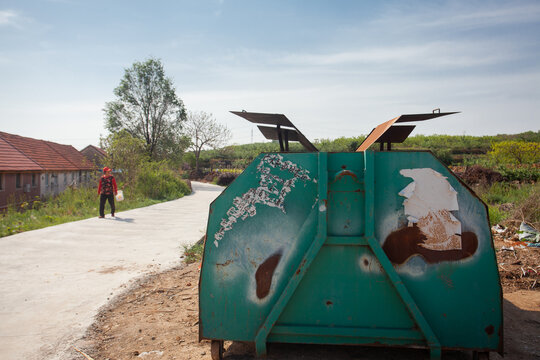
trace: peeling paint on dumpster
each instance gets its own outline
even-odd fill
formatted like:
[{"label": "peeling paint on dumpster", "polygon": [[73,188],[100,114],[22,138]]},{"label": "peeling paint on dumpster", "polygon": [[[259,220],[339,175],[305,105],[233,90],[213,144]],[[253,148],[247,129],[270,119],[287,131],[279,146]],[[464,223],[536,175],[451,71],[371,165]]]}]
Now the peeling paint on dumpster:
[{"label": "peeling paint on dumpster", "polygon": [[329,343],[423,347],[431,340],[436,355],[438,349],[500,350],[502,342],[501,292],[485,204],[429,152],[327,153],[261,154],[218,198],[212,206],[207,233],[209,241],[205,245],[200,286],[200,338],[253,342],[261,355],[265,344],[274,342]]},{"label": "peeling paint on dumpster", "polygon": [[459,206],[457,198],[457,192],[450,184],[445,176],[430,168],[401,169],[400,174],[414,180],[398,193],[407,199],[403,201],[404,213],[407,217],[408,225],[392,232],[386,238],[383,248],[392,262],[396,264],[402,264],[415,255],[421,255],[427,263],[437,263],[443,261],[455,261],[464,259],[473,255],[478,247],[478,240],[476,234],[468,231],[462,233],[461,223],[450,211],[459,211]]},{"label": "peeling paint on dumpster", "polygon": [[[256,215],[256,204],[260,204],[280,209],[283,213],[287,213],[284,207],[284,200],[299,179],[304,182],[312,181],[308,170],[303,169],[296,164],[290,161],[284,161],[282,156],[278,154],[267,154],[261,160],[257,167],[259,180],[259,186],[256,188],[251,188],[240,197],[236,197],[233,201],[233,205],[227,212],[228,217],[221,220],[220,229],[214,235],[214,244],[217,248],[219,245],[218,241],[222,240],[226,232],[232,229],[234,224],[239,220],[243,220]],[[272,168],[276,168],[287,172],[292,175],[292,178],[286,179],[271,173]]]}]

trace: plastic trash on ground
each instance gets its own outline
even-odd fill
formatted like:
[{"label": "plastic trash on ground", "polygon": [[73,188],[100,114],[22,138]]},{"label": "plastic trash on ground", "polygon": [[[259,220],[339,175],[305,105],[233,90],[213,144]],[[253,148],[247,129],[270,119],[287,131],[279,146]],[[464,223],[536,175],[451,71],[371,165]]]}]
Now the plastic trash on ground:
[{"label": "plastic trash on ground", "polygon": [[526,241],[530,242],[539,243],[540,241],[540,232],[531,226],[524,222],[522,222],[519,229],[519,240],[522,241]]}]

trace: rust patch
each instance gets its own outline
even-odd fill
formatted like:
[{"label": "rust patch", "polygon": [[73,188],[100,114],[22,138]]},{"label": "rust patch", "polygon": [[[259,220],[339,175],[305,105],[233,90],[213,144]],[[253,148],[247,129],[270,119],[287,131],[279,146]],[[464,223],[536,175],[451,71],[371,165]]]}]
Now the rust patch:
[{"label": "rust patch", "polygon": [[455,261],[464,259],[473,255],[476,251],[478,247],[478,240],[476,235],[472,232],[463,232],[461,235],[462,249],[442,250],[432,250],[424,246],[426,239],[426,235],[422,232],[418,226],[414,225],[415,226],[402,228],[393,232],[386,238],[383,249],[392,263],[397,264],[402,264],[408,260],[412,255],[420,255],[429,263],[438,263],[444,261]]},{"label": "rust patch", "polygon": [[326,300],[326,305],[328,306],[332,306],[333,304],[333,302],[328,300],[327,302]]},{"label": "rust patch", "polygon": [[299,275],[304,265],[305,265],[306,259],[303,259],[296,272],[295,271],[295,275]]},{"label": "rust patch", "polygon": [[336,176],[334,181],[340,180],[345,176],[350,176],[354,178],[355,179],[357,179],[357,175],[353,172],[348,170],[343,170]]},{"label": "rust patch", "polygon": [[417,225],[428,238],[422,246],[434,250],[457,250],[461,249],[461,239],[459,234],[453,234],[449,233],[447,227],[456,228],[460,228],[460,222],[456,219],[452,217],[451,213],[447,210],[438,210],[427,214],[427,215],[419,219]]},{"label": "rust patch", "polygon": [[258,268],[255,274],[256,286],[256,294],[259,299],[263,299],[269,294],[272,281],[273,274],[281,258],[282,254],[280,253],[276,253],[265,260]]},{"label": "rust patch", "polygon": [[454,287],[453,280],[451,278],[444,275],[440,275],[439,277],[442,281],[448,288],[452,288]]},{"label": "rust patch", "polygon": [[492,325],[490,325],[485,328],[485,332],[489,335],[492,335],[494,332],[494,326]]},{"label": "rust patch", "polygon": [[232,263],[234,261],[230,260],[225,261],[227,262],[221,263],[216,263],[216,267],[219,266],[223,266],[223,267],[228,265]]}]

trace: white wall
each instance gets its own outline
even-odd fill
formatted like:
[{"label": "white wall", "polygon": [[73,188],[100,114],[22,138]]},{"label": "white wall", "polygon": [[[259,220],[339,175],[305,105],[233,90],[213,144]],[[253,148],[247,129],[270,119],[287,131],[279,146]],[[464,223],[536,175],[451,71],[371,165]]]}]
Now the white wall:
[{"label": "white wall", "polygon": [[50,171],[40,174],[41,180],[40,182],[41,186],[40,191],[40,195],[44,197],[53,196],[57,195],[62,192],[70,186],[75,186],[88,183],[90,172],[86,171],[79,172],[79,171],[60,172],[58,171]]}]

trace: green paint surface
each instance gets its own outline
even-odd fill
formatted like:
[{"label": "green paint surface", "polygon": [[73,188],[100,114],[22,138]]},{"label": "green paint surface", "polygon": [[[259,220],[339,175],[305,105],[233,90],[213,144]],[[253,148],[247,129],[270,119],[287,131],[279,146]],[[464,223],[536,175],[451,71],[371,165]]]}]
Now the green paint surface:
[{"label": "green paint surface", "polygon": [[[501,289],[485,205],[429,152],[376,152],[372,153],[300,153],[262,154],[211,204],[200,284],[200,334],[203,338],[256,342],[258,351],[263,353],[266,341],[341,344],[381,344],[430,347],[435,358],[440,347],[499,351],[502,340],[502,318]],[[451,212],[461,223],[462,231],[475,233],[479,245],[473,255],[463,259],[429,263],[420,255],[411,256],[404,264],[392,264],[381,248],[390,232],[409,226],[403,207],[404,197],[397,194],[413,180],[399,174],[401,169],[430,168],[440,173],[457,192],[459,210]],[[256,296],[257,283],[255,274],[261,265],[274,254],[279,254],[279,263],[266,278],[271,282],[269,294],[261,299]],[[269,166],[270,155],[274,166]]]}]

